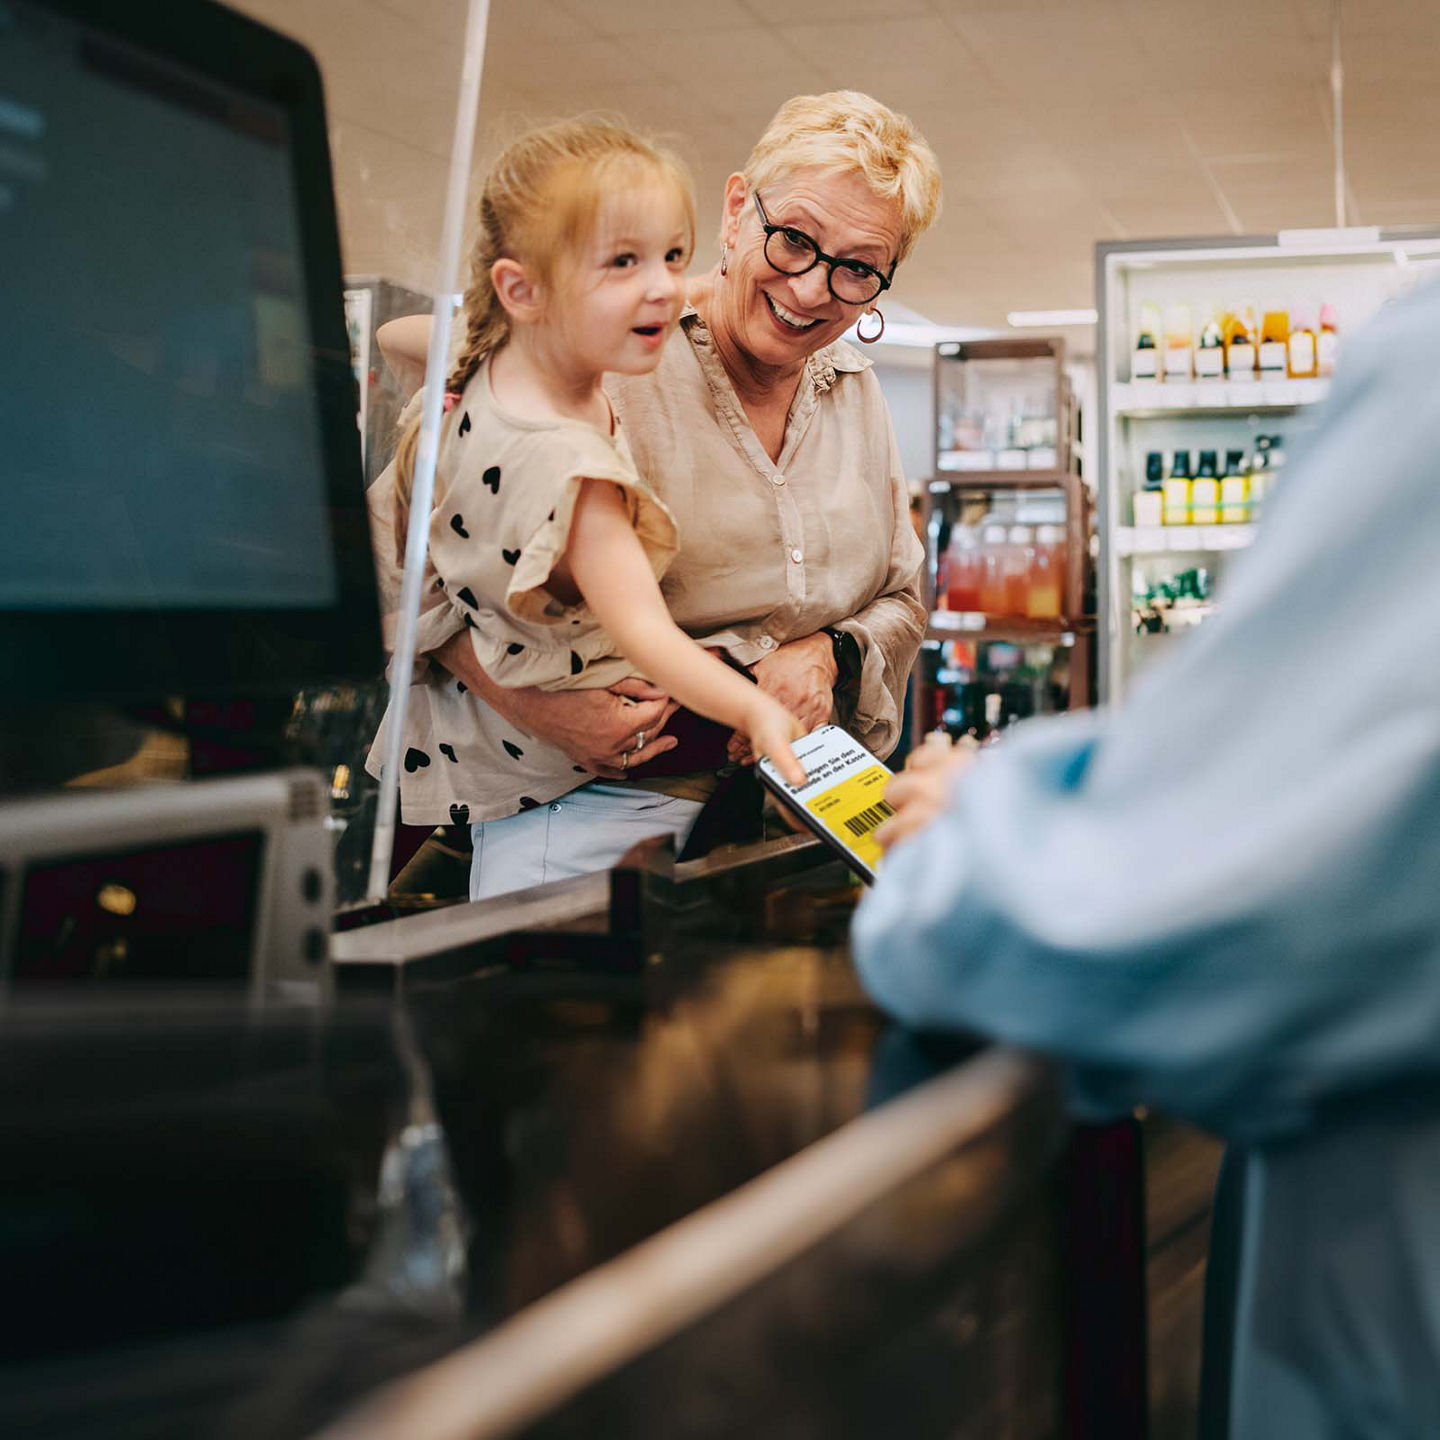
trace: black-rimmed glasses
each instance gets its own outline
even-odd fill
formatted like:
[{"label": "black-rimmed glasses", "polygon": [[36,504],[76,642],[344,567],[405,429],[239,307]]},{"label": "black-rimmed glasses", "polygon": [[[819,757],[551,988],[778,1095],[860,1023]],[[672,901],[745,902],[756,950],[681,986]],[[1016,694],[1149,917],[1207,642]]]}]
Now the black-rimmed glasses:
[{"label": "black-rimmed glasses", "polygon": [[779,273],[798,276],[823,263],[828,267],[828,284],[831,294],[843,303],[860,306],[872,301],[891,285],[896,265],[892,260],[888,275],[859,260],[834,257],[824,252],[811,236],[792,226],[775,225],[769,222],[757,189],[752,196],[765,236],[764,254],[768,264]]}]

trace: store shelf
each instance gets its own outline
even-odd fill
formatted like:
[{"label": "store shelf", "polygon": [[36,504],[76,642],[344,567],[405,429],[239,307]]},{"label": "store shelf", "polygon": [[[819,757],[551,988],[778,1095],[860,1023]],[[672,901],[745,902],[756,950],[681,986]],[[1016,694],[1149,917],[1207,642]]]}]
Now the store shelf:
[{"label": "store shelf", "polygon": [[940,450],[937,454],[937,468],[944,472],[999,474],[1022,474],[1032,471],[1055,472],[1058,467],[1058,455],[1053,445],[1030,450],[972,450],[962,449]]},{"label": "store shelf", "polygon": [[944,453],[941,454],[941,473],[933,483],[946,483],[953,490],[1034,489],[1055,489],[1064,488],[1069,477],[1067,473],[1056,470],[998,470],[952,471],[943,466]]},{"label": "store shelf", "polygon": [[1114,414],[1127,419],[1170,418],[1180,416],[1222,416],[1234,414],[1288,413],[1320,402],[1327,395],[1330,382],[1326,378],[1245,382],[1177,382],[1140,381],[1113,385],[1111,392]]},{"label": "store shelf", "polygon": [[1258,527],[1252,523],[1240,524],[1143,527],[1117,527],[1114,533],[1115,554],[1122,556],[1139,556],[1175,552],[1214,552],[1240,549],[1250,546]]},{"label": "store shelf", "polygon": [[1021,644],[1038,644],[1073,645],[1077,637],[1094,632],[1094,617],[1075,619],[1037,619],[991,616],[979,612],[933,611],[925,634],[928,639],[949,640],[1000,641]]}]

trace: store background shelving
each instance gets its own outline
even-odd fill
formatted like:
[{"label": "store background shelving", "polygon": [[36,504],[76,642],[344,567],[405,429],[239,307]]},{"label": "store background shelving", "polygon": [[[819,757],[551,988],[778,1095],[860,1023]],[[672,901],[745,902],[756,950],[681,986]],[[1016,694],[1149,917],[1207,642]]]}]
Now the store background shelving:
[{"label": "store background shelving", "polygon": [[[1405,229],[1283,232],[1273,236],[1201,238],[1175,241],[1100,243],[1096,248],[1097,311],[1096,404],[1098,531],[1098,690],[1103,701],[1121,696],[1136,671],[1166,649],[1165,634],[1137,633],[1131,607],[1137,573],[1146,585],[1197,567],[1216,588],[1215,604],[1222,606],[1226,573],[1232,553],[1249,548],[1264,521],[1263,509],[1242,524],[1136,526],[1132,498],[1143,485],[1147,453],[1253,451],[1257,435],[1280,434],[1288,450],[1312,428],[1331,382],[1324,378],[1166,382],[1131,377],[1131,362],[1143,306],[1189,305],[1197,334],[1211,306],[1253,305],[1256,313],[1302,305],[1313,320],[1324,302],[1339,313],[1341,357],[1355,330],[1385,303],[1440,261],[1440,230]],[[1196,607],[1202,619],[1214,606]]]},{"label": "store background shelving", "polygon": [[[1006,703],[1002,718],[1091,703],[1093,680],[1093,576],[1090,552],[1094,509],[1082,473],[1084,451],[1079,405],[1067,372],[1064,341],[1052,337],[945,343],[936,348],[934,364],[936,433],[934,475],[923,496],[927,557],[924,598],[931,613],[912,688],[912,717],[916,735],[933,728],[948,714],[950,728],[980,719],[975,696],[1000,692]],[[941,586],[943,540],[956,523],[974,524],[994,510],[1018,522],[1051,524],[1064,533],[1059,613],[1050,617],[949,609]]]}]

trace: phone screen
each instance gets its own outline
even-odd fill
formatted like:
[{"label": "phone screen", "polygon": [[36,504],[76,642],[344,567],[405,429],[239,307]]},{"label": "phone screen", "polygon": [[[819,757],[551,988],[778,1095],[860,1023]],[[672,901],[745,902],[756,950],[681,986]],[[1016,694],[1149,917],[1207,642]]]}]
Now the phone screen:
[{"label": "phone screen", "polygon": [[757,765],[763,783],[825,841],[830,844],[867,883],[873,882],[882,854],[872,833],[895,812],[882,796],[892,772],[843,729],[827,723],[795,743],[793,749],[808,774],[805,786],[794,786],[782,778],[769,760],[762,758]]}]

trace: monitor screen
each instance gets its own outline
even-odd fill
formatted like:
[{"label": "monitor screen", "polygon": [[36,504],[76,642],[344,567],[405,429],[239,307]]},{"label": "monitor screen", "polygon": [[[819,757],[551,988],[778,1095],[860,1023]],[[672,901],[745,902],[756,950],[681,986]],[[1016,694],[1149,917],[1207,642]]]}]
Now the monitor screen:
[{"label": "monitor screen", "polygon": [[[0,626],[24,640],[0,678],[37,697],[262,690],[378,671],[373,590],[319,78],[307,53],[289,41],[202,0],[136,7],[33,0],[0,0],[0,291],[7,325],[0,361],[7,522],[0,530]],[[116,654],[95,666],[95,639],[108,635]]]}]

